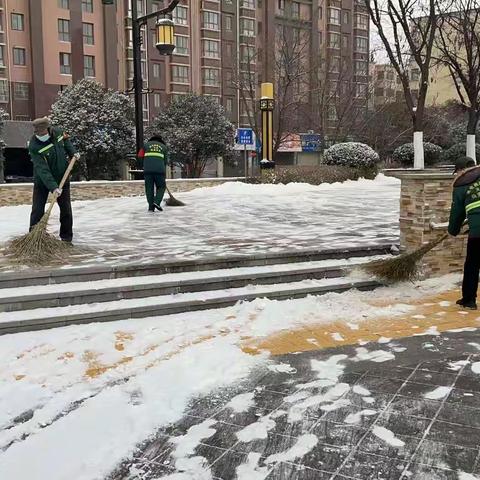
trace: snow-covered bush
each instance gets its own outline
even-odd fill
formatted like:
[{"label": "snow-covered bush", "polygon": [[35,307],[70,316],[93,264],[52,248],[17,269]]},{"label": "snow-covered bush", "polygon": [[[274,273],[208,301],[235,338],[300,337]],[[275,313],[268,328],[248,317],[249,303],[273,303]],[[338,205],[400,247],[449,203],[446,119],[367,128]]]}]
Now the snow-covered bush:
[{"label": "snow-covered bush", "polygon": [[[400,163],[403,167],[412,167],[414,163],[414,147],[413,143],[407,143],[399,147],[393,152],[392,159],[396,162]],[[437,164],[441,160],[442,150],[443,149],[439,146],[425,141],[424,146],[425,166],[431,166]]]},{"label": "snow-covered bush", "polygon": [[[466,156],[466,143],[462,142],[455,145],[448,149],[449,150],[444,151],[441,157],[441,162],[444,164],[450,164],[450,165],[454,164],[458,158]],[[476,155],[477,159],[480,159],[480,144],[476,143]]]},{"label": "snow-covered bush", "polygon": [[324,158],[325,165],[343,166],[357,168],[374,168],[379,161],[379,155],[369,146],[365,144],[354,142],[347,142],[334,145],[325,151]]}]

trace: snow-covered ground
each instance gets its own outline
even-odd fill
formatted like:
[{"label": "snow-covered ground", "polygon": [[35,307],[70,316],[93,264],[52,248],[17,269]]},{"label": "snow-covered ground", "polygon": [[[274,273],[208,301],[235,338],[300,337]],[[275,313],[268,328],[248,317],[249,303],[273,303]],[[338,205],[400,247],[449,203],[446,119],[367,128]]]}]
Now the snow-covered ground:
[{"label": "snow-covered ground", "polygon": [[[88,253],[81,259],[82,263],[143,261],[148,262],[154,260],[196,258],[203,256],[220,256],[294,250],[336,248],[398,242],[398,226],[400,185],[398,180],[381,175],[375,180],[350,181],[340,184],[313,186],[305,184],[275,185],[248,185],[240,183],[228,183],[217,187],[200,189],[177,195],[189,205],[184,208],[166,208],[162,214],[147,214],[145,198],[120,198],[74,202],[75,242],[82,247],[88,247]],[[30,206],[0,207],[0,243],[25,232],[29,216]],[[58,211],[50,222],[53,232],[58,228]]]},{"label": "snow-covered ground", "polygon": [[[254,356],[241,349],[245,341],[266,337],[283,331],[342,320],[354,331],[360,322],[371,319],[406,315],[414,309],[409,303],[452,288],[458,277],[452,276],[420,283],[380,289],[374,292],[353,292],[279,302],[260,299],[225,309],[185,314],[166,317],[69,327],[0,337],[2,360],[0,364],[0,479],[19,480],[101,480],[124,459],[132,455],[137,444],[150,437],[161,426],[180,419],[188,402],[194,397],[246,379],[253,368],[270,363],[267,353]],[[359,348],[359,358],[380,362],[394,357],[394,353],[383,351],[383,356]]]}]

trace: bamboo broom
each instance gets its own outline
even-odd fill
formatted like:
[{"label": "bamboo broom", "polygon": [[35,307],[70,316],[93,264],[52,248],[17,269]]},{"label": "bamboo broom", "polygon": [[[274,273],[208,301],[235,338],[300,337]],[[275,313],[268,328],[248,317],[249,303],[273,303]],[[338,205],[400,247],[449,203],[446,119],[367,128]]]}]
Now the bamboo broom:
[{"label": "bamboo broom", "polygon": [[[39,222],[34,226],[30,232],[13,240],[8,244],[5,252],[7,256],[13,258],[15,262],[22,263],[29,265],[44,265],[54,261],[63,261],[67,255],[67,251],[72,247],[68,242],[64,242],[47,232],[48,222],[51,214],[58,197],[54,192],[52,200],[48,209]],[[67,181],[78,158],[75,154],[71,160],[65,173],[58,188],[62,189]]]},{"label": "bamboo broom", "polygon": [[166,205],[169,206],[175,207],[186,206],[185,203],[184,203],[173,196],[168,187],[166,187],[169,197],[166,201]]}]

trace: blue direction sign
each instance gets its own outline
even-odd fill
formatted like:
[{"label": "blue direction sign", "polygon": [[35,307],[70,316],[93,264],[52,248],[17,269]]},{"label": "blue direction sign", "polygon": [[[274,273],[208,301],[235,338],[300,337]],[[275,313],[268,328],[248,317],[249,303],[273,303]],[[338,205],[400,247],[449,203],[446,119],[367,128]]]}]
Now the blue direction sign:
[{"label": "blue direction sign", "polygon": [[252,145],[254,144],[254,140],[253,129],[245,128],[241,128],[237,129],[237,142],[235,142],[239,145]]},{"label": "blue direction sign", "polygon": [[322,147],[322,140],[321,135],[315,134],[301,134],[302,152],[317,152],[321,151]]}]

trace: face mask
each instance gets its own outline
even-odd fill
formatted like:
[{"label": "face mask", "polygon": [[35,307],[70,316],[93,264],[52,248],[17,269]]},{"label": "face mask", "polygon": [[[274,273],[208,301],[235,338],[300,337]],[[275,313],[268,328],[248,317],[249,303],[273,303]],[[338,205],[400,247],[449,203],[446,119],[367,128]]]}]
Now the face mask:
[{"label": "face mask", "polygon": [[41,135],[43,136],[36,135],[37,139],[41,141],[41,142],[45,142],[49,140],[50,136],[51,135],[47,134],[45,135]]}]

